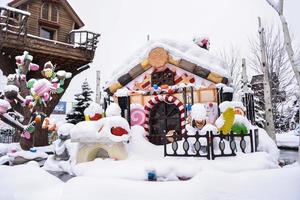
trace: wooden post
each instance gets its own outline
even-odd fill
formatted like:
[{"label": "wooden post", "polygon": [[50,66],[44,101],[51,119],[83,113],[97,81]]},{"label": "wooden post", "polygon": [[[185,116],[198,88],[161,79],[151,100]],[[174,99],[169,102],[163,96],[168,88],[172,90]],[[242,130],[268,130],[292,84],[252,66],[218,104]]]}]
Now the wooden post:
[{"label": "wooden post", "polygon": [[96,71],[96,97],[95,102],[98,104],[100,104],[101,97],[100,86],[100,79],[101,73],[100,71]]},{"label": "wooden post", "polygon": [[269,69],[266,52],[265,35],[264,29],[262,26],[260,17],[258,17],[259,29],[260,42],[261,52],[261,63],[263,71],[264,79],[263,78],[264,92],[265,114],[266,121],[265,126],[265,128],[268,134],[273,140],[276,144],[276,140],[275,131],[273,117],[272,107],[271,96],[270,77]]},{"label": "wooden post", "polygon": [[248,89],[248,82],[247,71],[246,64],[246,60],[244,57],[242,60],[242,77],[243,91],[244,95],[249,92]]}]

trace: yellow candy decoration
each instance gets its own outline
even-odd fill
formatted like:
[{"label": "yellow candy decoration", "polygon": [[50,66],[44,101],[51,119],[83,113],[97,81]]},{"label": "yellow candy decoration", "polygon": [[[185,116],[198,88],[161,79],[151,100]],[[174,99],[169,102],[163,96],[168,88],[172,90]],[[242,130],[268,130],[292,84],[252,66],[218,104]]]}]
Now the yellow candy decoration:
[{"label": "yellow candy decoration", "polygon": [[220,129],[219,127],[219,131],[222,131],[224,135],[228,135],[230,132],[234,122],[234,114],[235,116],[234,109],[232,108],[227,108],[222,114],[222,115],[224,122],[223,126]]}]

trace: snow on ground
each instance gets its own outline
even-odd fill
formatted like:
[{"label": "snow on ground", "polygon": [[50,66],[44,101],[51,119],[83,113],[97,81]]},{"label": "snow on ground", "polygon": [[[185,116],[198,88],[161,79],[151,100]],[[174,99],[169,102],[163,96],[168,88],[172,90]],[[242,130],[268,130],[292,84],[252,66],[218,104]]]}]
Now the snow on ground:
[{"label": "snow on ground", "polygon": [[294,131],[290,131],[290,132],[280,134],[276,134],[276,139],[278,148],[279,147],[289,147],[294,148],[299,147],[299,140],[300,142],[299,136],[296,135]]},{"label": "snow on ground", "polygon": [[12,166],[4,166],[0,165],[0,199],[3,200],[54,200],[58,200],[61,195],[63,183],[57,178],[51,175],[42,169],[35,165],[29,164],[10,167]]},{"label": "snow on ground", "polygon": [[[211,200],[216,199],[241,200],[268,199],[272,200],[283,199],[300,200],[300,167],[298,163],[280,169],[275,158],[277,148],[260,129],[260,149],[267,151],[248,154],[238,153],[236,157],[222,158],[216,158],[216,160],[208,160],[204,158],[191,158],[163,157],[163,146],[156,146],[150,143],[145,139],[142,127],[136,126],[132,128],[130,142],[126,145],[130,155],[127,160],[97,159],[90,162],[75,165],[73,171],[77,176],[64,183],[41,168],[38,167],[36,162],[17,166],[0,166],[0,199],[11,200],[32,200],[49,199],[53,200],[112,199],[152,199],[167,199],[180,200],[184,199]],[[155,171],[157,176],[157,182],[147,181],[148,171]]]},{"label": "snow on ground", "polygon": [[151,200],[168,199],[211,200],[215,199],[232,200],[252,200],[261,199],[265,200],[269,199],[276,200],[282,199],[299,200],[300,196],[299,190],[300,186],[300,172],[299,167],[278,169],[254,171],[249,171],[241,173],[229,173],[220,171],[210,170],[200,172],[192,179],[187,181],[153,182],[125,180],[123,179],[109,179],[94,177],[77,177],[69,181],[64,188],[62,199],[67,200],[76,200],[88,198],[89,200],[104,199],[116,199],[129,200],[136,199]]},{"label": "snow on ground", "polygon": [[13,150],[17,150],[15,151],[21,150],[21,148],[19,144],[20,143],[9,143],[11,144],[0,143],[0,156],[3,155],[7,154],[7,153],[12,151]]}]

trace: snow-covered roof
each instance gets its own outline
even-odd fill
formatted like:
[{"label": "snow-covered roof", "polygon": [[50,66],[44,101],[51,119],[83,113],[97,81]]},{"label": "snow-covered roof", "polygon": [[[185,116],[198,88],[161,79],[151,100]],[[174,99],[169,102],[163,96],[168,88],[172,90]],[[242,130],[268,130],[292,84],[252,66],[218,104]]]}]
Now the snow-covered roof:
[{"label": "snow-covered roof", "polygon": [[191,41],[189,42],[182,42],[171,40],[156,40],[154,41],[150,41],[136,52],[137,53],[112,73],[110,80],[105,84],[104,89],[108,88],[111,84],[117,81],[117,79],[128,72],[137,65],[145,60],[152,49],[159,47],[163,48],[175,59],[184,59],[188,61],[211,71],[217,74],[230,79],[230,76],[228,72],[228,67],[226,63],[222,61],[207,50],[201,48]]}]

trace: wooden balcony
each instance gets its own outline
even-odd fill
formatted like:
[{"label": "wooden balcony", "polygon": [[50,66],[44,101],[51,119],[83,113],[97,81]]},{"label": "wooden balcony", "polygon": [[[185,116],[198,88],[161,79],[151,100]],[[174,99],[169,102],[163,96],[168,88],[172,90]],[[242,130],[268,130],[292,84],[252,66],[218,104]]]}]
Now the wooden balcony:
[{"label": "wooden balcony", "polygon": [[1,68],[4,74],[13,73],[12,69],[5,68],[3,71],[3,65],[7,65],[11,66],[14,62],[14,56],[23,54],[23,51],[27,51],[34,56],[34,62],[41,65],[50,60],[60,68],[66,69],[71,68],[76,68],[88,64],[93,60],[100,34],[93,33],[88,31],[71,31],[69,35],[69,39],[68,43],[59,42],[54,40],[49,40],[33,35],[27,34],[27,21],[30,15],[29,13],[20,10],[4,7],[0,7],[0,60]]}]

